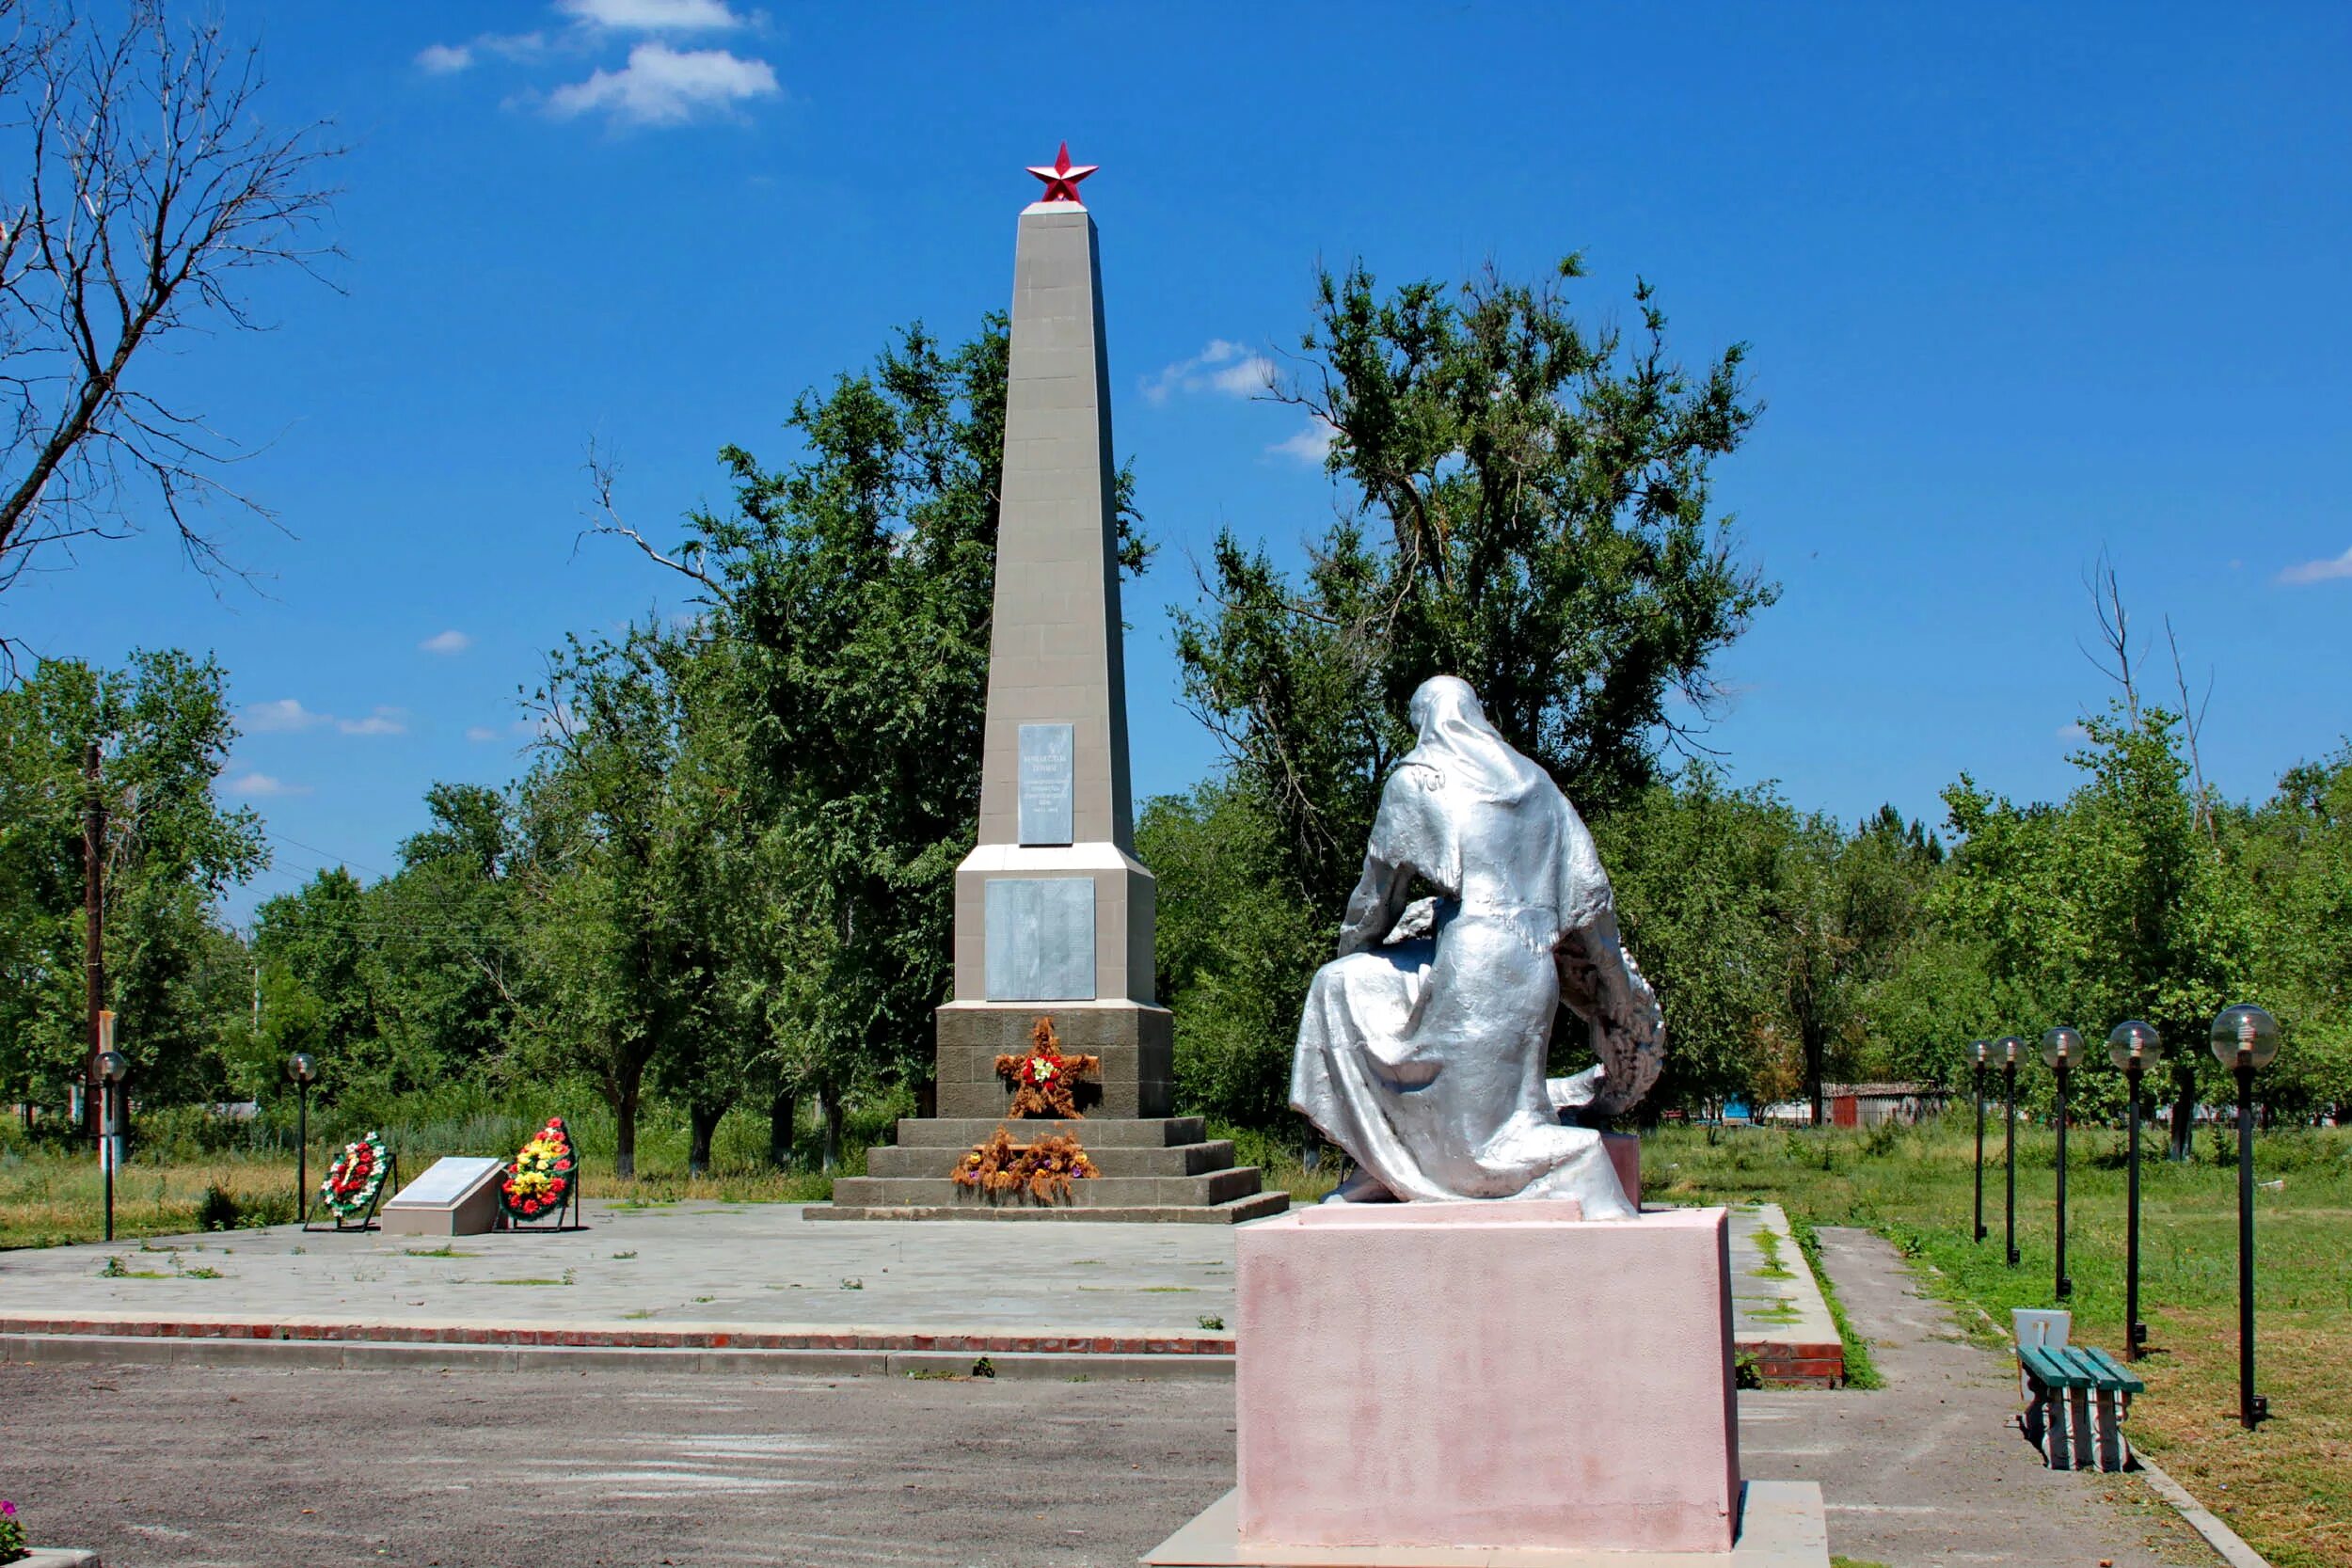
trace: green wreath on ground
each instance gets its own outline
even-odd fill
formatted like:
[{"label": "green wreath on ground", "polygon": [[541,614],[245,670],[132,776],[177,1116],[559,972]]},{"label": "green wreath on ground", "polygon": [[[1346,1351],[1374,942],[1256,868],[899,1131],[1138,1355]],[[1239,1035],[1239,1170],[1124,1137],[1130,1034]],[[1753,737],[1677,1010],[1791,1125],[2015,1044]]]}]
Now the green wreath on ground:
[{"label": "green wreath on ground", "polygon": [[330,1166],[319,1193],[320,1202],[339,1220],[347,1220],[370,1212],[389,1169],[390,1156],[379,1132],[371,1131],[358,1140],[346,1145]]},{"label": "green wreath on ground", "polygon": [[501,1202],[508,1216],[528,1220],[539,1218],[561,1210],[572,1194],[577,1179],[577,1160],[563,1117],[554,1117],[524,1145],[514,1161],[509,1163],[501,1185]]}]

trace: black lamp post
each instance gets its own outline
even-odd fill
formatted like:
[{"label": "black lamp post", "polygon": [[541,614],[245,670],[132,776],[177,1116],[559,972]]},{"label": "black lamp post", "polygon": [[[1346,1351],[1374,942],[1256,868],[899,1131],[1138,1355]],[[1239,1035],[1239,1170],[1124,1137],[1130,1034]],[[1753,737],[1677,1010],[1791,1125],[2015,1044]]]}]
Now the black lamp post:
[{"label": "black lamp post", "polygon": [[1979,1038],[1972,1043],[1970,1048],[1975,1105],[1974,1241],[1980,1243],[1988,1234],[1983,1218],[1983,1164],[1985,1123],[1984,1081],[1990,1043]]},{"label": "black lamp post", "polygon": [[2069,1078],[2074,1062],[2080,1057],[2083,1042],[2078,1031],[2059,1025],[2045,1032],[2042,1047],[2043,1058],[2055,1073],[2057,1085],[2056,1225],[2055,1294],[2060,1300],[2071,1296],[2072,1283],[2066,1270],[2067,1222],[2067,1105]]},{"label": "black lamp post", "polygon": [[297,1086],[298,1106],[297,1162],[297,1223],[307,1224],[307,1098],[309,1086],[316,1077],[315,1061],[308,1053],[291,1053],[286,1062],[287,1074]]},{"label": "black lamp post", "polygon": [[2020,1037],[2012,1035],[2002,1038],[1996,1045],[2003,1054],[2006,1172],[2005,1224],[2006,1262],[2013,1268],[2021,1260],[2015,1238],[2015,1094],[2017,1067],[2021,1054],[2029,1049],[2027,1042]]},{"label": "black lamp post", "polygon": [[2126,1075],[2129,1098],[2128,1119],[2126,1307],[2126,1359],[2139,1359],[2148,1331],[2139,1315],[2140,1144],[2142,1076],[2147,1068],[2162,1062],[2164,1047],[2152,1027],[2137,1020],[2119,1024],[2108,1036],[2109,1057]]},{"label": "black lamp post", "polygon": [[[98,1061],[102,1086],[102,1162],[104,1179],[104,1241],[114,1241],[114,1205],[115,1169],[119,1150],[119,1107],[122,1097],[121,1085],[129,1071],[129,1060],[120,1052],[110,1049],[101,1052]],[[105,1037],[111,1038],[112,1014],[101,1014]]]},{"label": "black lamp post", "polygon": [[2274,1060],[2279,1047],[2279,1026],[2273,1016],[2258,1006],[2240,1004],[2222,1010],[2212,1025],[2210,1043],[2216,1058],[2233,1071],[2238,1087],[2239,1217],[2240,1420],[2249,1431],[2267,1417],[2266,1400],[2254,1392],[2253,1139],[2252,1081],[2255,1070]]}]

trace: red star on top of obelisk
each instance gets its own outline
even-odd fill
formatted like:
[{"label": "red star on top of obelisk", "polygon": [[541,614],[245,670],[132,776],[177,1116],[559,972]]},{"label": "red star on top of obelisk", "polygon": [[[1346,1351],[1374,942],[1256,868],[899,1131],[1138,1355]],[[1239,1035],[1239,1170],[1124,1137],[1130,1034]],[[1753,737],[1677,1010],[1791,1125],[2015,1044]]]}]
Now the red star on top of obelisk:
[{"label": "red star on top of obelisk", "polygon": [[1096,171],[1098,166],[1073,166],[1065,140],[1061,145],[1055,164],[1049,166],[1030,166],[1026,171],[1045,182],[1046,188],[1040,199],[1044,202],[1065,201],[1084,205],[1076,188],[1080,181]]}]

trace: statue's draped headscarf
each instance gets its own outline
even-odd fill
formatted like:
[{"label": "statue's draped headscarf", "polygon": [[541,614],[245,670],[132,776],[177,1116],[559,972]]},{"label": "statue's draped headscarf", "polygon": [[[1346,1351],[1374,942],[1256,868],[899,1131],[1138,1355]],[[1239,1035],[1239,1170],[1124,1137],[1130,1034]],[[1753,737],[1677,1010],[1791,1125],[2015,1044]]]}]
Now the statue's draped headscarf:
[{"label": "statue's draped headscarf", "polygon": [[1474,690],[1459,677],[1439,675],[1423,682],[1411,698],[1407,717],[1418,732],[1418,743],[1403,763],[1432,768],[1449,784],[1480,799],[1505,803],[1515,802],[1549,779],[1539,767],[1512,749],[1486,717]]}]

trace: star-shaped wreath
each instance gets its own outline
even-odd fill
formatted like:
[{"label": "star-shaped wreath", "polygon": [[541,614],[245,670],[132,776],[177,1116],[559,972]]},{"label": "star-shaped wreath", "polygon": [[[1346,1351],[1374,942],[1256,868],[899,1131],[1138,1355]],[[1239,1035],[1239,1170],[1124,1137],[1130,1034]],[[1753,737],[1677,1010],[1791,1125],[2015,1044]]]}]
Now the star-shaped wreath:
[{"label": "star-shaped wreath", "polygon": [[1080,1118],[1073,1092],[1077,1083],[1094,1081],[1101,1070],[1099,1055],[1062,1053],[1049,1017],[1041,1017],[1033,1031],[1029,1050],[1025,1054],[999,1054],[995,1060],[995,1071],[1014,1090],[1008,1115],[1012,1117]]}]

